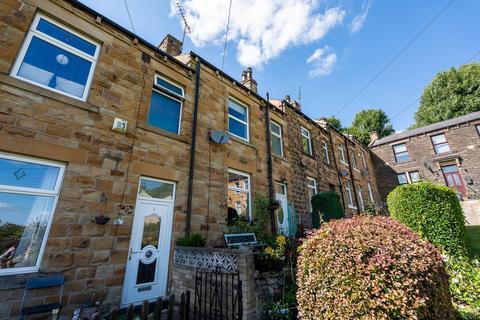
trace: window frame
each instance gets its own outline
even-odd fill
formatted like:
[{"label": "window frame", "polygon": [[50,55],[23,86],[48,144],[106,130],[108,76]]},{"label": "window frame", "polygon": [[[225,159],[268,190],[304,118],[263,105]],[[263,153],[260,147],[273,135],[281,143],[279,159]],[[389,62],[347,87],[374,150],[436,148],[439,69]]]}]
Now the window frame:
[{"label": "window frame", "polygon": [[[409,184],[408,172],[403,172],[401,173],[397,173],[397,181],[399,185],[402,185]],[[400,181],[399,177],[401,176],[405,176],[405,178],[406,182],[404,183],[400,182]]]},{"label": "window frame", "polygon": [[[318,194],[317,183],[315,178],[308,176],[306,176],[306,179],[313,182],[313,186],[311,186],[307,181],[307,191],[309,191],[311,189],[315,190],[314,191],[314,195]],[[310,213],[311,211],[312,213],[313,209],[311,202],[311,198],[309,197],[308,201],[310,209]],[[309,195],[309,192],[308,193]]]},{"label": "window frame", "polygon": [[350,180],[345,180],[345,190],[347,193],[348,208],[352,209],[356,209],[358,208],[354,205],[352,192],[351,188],[351,184]]},{"label": "window frame", "polygon": [[0,276],[33,273],[39,271],[48,239],[50,230],[53,223],[53,218],[55,214],[64,178],[67,165],[63,163],[26,156],[0,152],[0,158],[2,158],[14,161],[19,161],[55,167],[59,169],[55,185],[54,190],[12,186],[0,184],[0,192],[7,193],[20,194],[36,196],[40,196],[54,198],[50,214],[47,223],[44,236],[41,244],[39,248],[37,260],[35,266],[27,267],[21,267],[4,269],[0,269]]},{"label": "window frame", "polygon": [[367,162],[366,164],[366,159],[364,151],[362,151],[359,153],[362,159],[362,163],[363,163],[365,169],[368,169]]},{"label": "window frame", "polygon": [[[408,174],[409,183],[412,184],[413,184],[417,183],[421,181],[420,173],[419,170],[411,170],[413,171],[409,171]],[[413,173],[417,173],[418,175],[418,179],[417,181],[413,181],[411,174]]]},{"label": "window frame", "polygon": [[359,186],[357,186],[357,194],[359,198],[359,202],[361,212],[362,211],[364,211],[364,201],[362,191],[363,191],[361,187]]},{"label": "window frame", "polygon": [[248,193],[248,217],[247,217],[249,221],[253,221],[252,212],[252,193],[251,178],[249,173],[244,172],[229,168],[227,171],[229,176],[230,172],[231,173],[243,176],[247,178],[248,184],[248,189],[240,187],[240,188],[230,186],[228,180],[228,176],[227,179],[227,194],[229,189],[235,192],[233,194]]},{"label": "window frame", "polygon": [[373,194],[373,190],[370,182],[368,180],[367,182],[367,186],[369,197],[370,202],[372,203],[376,202],[375,201]]},{"label": "window frame", "polygon": [[351,154],[351,156],[352,168],[357,171],[360,172],[358,168],[358,165],[356,156],[354,148],[350,148]]},{"label": "window frame", "polygon": [[[83,102],[87,101],[101,48],[101,44],[87,37],[67,26],[41,13],[37,13],[30,27],[14,62],[10,75],[15,78],[56,93],[58,93]],[[88,61],[92,63],[89,71],[89,75],[85,84],[85,87],[82,98],[51,87],[41,84],[29,79],[17,75],[18,72],[32,41],[33,37],[37,37],[39,39]],[[92,56],[82,51],[48,35],[36,29],[37,28],[41,18],[52,24],[88,42],[96,47],[95,54]]]},{"label": "window frame", "polygon": [[476,124],[475,126],[477,134],[480,136],[480,124]]},{"label": "window frame", "polygon": [[[446,154],[451,152],[451,149],[449,145],[448,140],[445,133],[438,133],[440,134],[431,135],[430,138],[435,154],[438,155]],[[445,142],[438,143],[434,143],[434,137],[444,136]],[[442,152],[438,152],[437,150],[437,146],[444,146],[445,144],[448,148],[448,151]]]},{"label": "window frame", "polygon": [[[181,128],[183,109],[183,103],[185,99],[185,93],[184,88],[177,84],[160,75],[161,74],[155,74],[154,79],[152,90],[152,95],[154,91],[155,92],[180,103],[179,116],[179,120],[177,126],[177,130],[176,134],[179,135],[181,134]],[[172,91],[167,88],[157,84],[157,79],[161,79],[182,90],[182,96]],[[168,130],[158,127],[154,125],[149,122],[151,106],[151,97],[150,100],[150,104],[148,108],[147,121],[147,125],[169,132]],[[174,134],[174,132],[170,132]]]},{"label": "window frame", "polygon": [[[407,162],[411,160],[409,152],[407,147],[406,142],[401,142],[403,143],[397,143],[399,144],[392,145],[392,149],[396,163],[402,163]],[[406,153],[408,157],[408,159],[404,160],[399,160],[396,152],[395,147],[399,146],[403,145],[404,145],[406,151],[399,153]]]},{"label": "window frame", "polygon": [[338,143],[337,146],[337,148],[339,152],[340,156],[339,161],[343,164],[348,166],[349,165],[346,161],[345,150],[344,144],[342,143]]},{"label": "window frame", "polygon": [[[272,153],[278,156],[282,157],[284,156],[283,145],[283,133],[282,126],[276,122],[275,121],[271,121],[270,124],[270,134],[280,139],[280,154],[275,154],[277,153],[273,152],[273,142],[272,145]],[[275,126],[277,126],[279,129],[280,134],[275,133],[272,129],[272,125]]]},{"label": "window frame", "polygon": [[[302,126],[301,127],[300,126],[301,130],[300,129],[302,144],[302,149],[304,153],[309,155],[312,156],[313,156],[313,151],[312,147],[311,134],[309,130]],[[307,153],[304,148],[303,141],[304,138],[306,138],[308,142],[308,145],[309,149]],[[306,135],[305,133],[304,135],[304,131],[308,134]]]},{"label": "window frame", "polygon": [[324,151],[325,161],[326,164],[329,165],[331,164],[330,161],[328,149],[328,143],[324,140],[322,140],[322,147]]},{"label": "window frame", "polygon": [[[227,102],[227,109],[226,111],[228,116],[227,119],[227,129],[229,134],[235,137],[245,141],[249,142],[249,107],[245,104],[237,99],[233,98],[234,97],[229,96]],[[232,116],[229,112],[229,102],[232,101],[236,103],[245,108],[246,121],[239,119],[233,115]],[[246,138],[237,135],[231,132],[229,123],[230,118],[234,119],[234,120],[246,125]]]}]

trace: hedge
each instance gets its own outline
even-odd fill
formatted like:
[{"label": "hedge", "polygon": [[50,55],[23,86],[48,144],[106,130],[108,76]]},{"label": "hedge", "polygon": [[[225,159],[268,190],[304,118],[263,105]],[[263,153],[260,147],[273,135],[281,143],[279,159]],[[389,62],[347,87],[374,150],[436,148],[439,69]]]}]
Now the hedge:
[{"label": "hedge", "polygon": [[360,215],[349,219],[334,220],[312,233],[302,245],[298,263],[297,282],[298,286],[297,299],[300,319],[439,319],[446,320],[455,318],[448,283],[448,278],[442,258],[437,248],[423,240],[419,236],[397,221],[385,216]]},{"label": "hedge", "polygon": [[322,217],[323,222],[327,222],[333,219],[340,219],[345,217],[342,206],[340,200],[340,196],[335,192],[322,192],[324,193],[319,193],[312,197],[311,201],[312,207],[312,225],[315,229],[320,227],[320,214]]},{"label": "hedge", "polygon": [[416,232],[423,238],[449,253],[459,253],[465,251],[465,218],[459,201],[454,191],[448,187],[428,182],[423,182],[415,184],[401,185],[394,189],[387,197],[387,203],[390,214],[393,218],[403,223]]}]

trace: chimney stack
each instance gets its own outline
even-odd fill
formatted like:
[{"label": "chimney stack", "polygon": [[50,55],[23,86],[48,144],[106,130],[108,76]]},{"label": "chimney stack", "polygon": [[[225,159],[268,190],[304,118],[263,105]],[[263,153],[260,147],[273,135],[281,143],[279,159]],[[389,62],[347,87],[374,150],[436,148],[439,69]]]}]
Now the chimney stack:
[{"label": "chimney stack", "polygon": [[379,136],[377,131],[372,131],[370,134],[370,141],[371,139],[370,143],[374,143],[372,142],[379,140]]},{"label": "chimney stack", "polygon": [[257,93],[257,82],[253,79],[252,74],[252,68],[248,67],[250,68],[248,68],[242,72],[242,84],[249,89],[254,92]]},{"label": "chimney stack", "polygon": [[163,51],[172,56],[177,56],[181,55],[183,46],[183,43],[179,40],[170,34],[167,34],[160,44],[159,49]]}]

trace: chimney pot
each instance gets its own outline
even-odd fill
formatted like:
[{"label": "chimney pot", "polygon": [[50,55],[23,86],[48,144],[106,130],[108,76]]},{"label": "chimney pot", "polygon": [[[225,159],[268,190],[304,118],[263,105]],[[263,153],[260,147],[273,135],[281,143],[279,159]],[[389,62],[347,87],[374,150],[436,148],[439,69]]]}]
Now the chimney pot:
[{"label": "chimney pot", "polygon": [[252,74],[253,74],[252,68],[250,67],[247,68],[247,69],[242,72],[242,84],[249,89],[254,92],[257,93],[257,83],[253,78]]}]

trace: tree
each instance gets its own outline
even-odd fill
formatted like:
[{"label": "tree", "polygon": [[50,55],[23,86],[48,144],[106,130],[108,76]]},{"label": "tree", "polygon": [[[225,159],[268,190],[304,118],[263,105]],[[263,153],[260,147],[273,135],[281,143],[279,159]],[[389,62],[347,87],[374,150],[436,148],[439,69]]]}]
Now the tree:
[{"label": "tree", "polygon": [[380,138],[390,135],[395,132],[387,115],[383,110],[379,109],[366,109],[357,113],[351,127],[347,129],[347,132],[351,134],[362,143],[366,144],[370,143],[370,136],[371,132],[376,131],[379,135]]},{"label": "tree", "polygon": [[414,127],[418,127],[464,115],[480,110],[480,63],[473,63],[460,66],[458,69],[452,68],[450,70],[438,73],[429,85],[425,88],[421,98],[420,105],[414,117],[415,121]]},{"label": "tree", "polygon": [[342,121],[334,116],[330,116],[332,117],[327,117],[323,119],[328,122],[333,128],[339,131],[341,131],[343,130],[341,122]]}]

